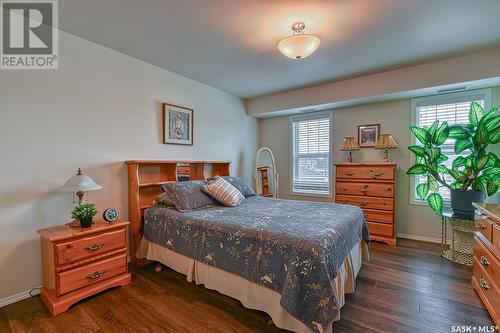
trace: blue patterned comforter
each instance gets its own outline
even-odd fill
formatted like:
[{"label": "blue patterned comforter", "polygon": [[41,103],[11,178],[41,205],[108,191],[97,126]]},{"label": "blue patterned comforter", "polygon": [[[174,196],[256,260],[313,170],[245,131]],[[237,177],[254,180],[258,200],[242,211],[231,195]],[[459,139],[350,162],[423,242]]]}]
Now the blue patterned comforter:
[{"label": "blue patterned comforter", "polygon": [[248,280],[281,293],[281,306],[292,315],[314,331],[320,331],[332,322],[340,309],[331,282],[337,275],[339,269],[350,250],[362,239],[369,240],[368,230],[361,209],[355,206],[329,203],[311,202],[254,197],[247,197],[239,207],[225,207],[217,206],[200,210],[182,213],[162,205],[156,205],[146,210],[144,221],[144,234],[147,239],[196,260],[238,275]]}]

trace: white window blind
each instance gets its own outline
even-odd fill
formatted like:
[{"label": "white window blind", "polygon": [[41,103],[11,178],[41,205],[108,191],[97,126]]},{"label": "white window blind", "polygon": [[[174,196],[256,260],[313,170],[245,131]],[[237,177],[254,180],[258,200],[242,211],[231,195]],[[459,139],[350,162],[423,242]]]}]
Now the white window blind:
[{"label": "white window blind", "polygon": [[[485,93],[472,93],[466,94],[461,94],[457,96],[450,96],[432,97],[421,99],[415,103],[415,125],[419,127],[425,127],[429,128],[436,119],[441,123],[447,121],[448,125],[461,124],[469,124],[469,116],[470,106],[473,101],[478,102],[481,106],[485,107]],[[443,163],[450,169],[452,162],[456,157],[468,155],[468,149],[458,155],[454,153],[454,144],[455,140],[449,139],[441,146],[441,152],[450,158]],[[416,194],[416,186],[427,181],[427,176],[415,176],[414,189],[413,187],[415,201],[418,200]],[[450,194],[448,189],[441,186],[439,192],[445,201],[450,201]],[[450,175],[446,175],[445,178],[448,184],[454,181]],[[414,144],[420,144],[417,140]]]},{"label": "white window blind", "polygon": [[330,113],[323,113],[319,115],[310,115],[298,117],[292,117],[291,121],[292,161],[292,176],[291,185],[293,193],[315,194],[326,195],[330,195],[330,136],[331,120]]}]

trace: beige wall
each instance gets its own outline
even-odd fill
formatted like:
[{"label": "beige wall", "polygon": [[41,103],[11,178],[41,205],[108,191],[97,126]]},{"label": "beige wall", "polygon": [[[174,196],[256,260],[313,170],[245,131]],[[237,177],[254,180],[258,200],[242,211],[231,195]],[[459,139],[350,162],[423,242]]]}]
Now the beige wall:
[{"label": "beige wall", "polygon": [[[129,159],[223,159],[232,161],[232,172],[250,180],[257,143],[257,120],[246,115],[242,101],[237,97],[87,41],[60,33],[60,70],[0,71],[0,299],[41,285],[41,262],[37,229],[68,222],[73,203],[71,194],[55,192],[79,167],[103,186],[103,190],[90,193],[89,200],[96,202],[100,211],[108,207],[118,207],[123,217],[127,218],[127,193],[126,170],[122,162]],[[194,146],[161,145],[161,120],[160,105],[163,101],[194,108]]]},{"label": "beige wall", "polygon": [[[426,206],[409,204],[410,182],[406,172],[410,165],[410,154],[407,148],[410,144],[409,126],[411,119],[411,99],[379,103],[335,109],[333,113],[333,163],[346,161],[348,153],[338,151],[338,147],[343,137],[348,136],[357,136],[357,126],[363,124],[372,124],[381,123],[381,133],[392,133],[401,148],[390,152],[391,159],[399,164],[399,169],[397,173],[397,205],[396,216],[398,233],[415,236],[422,239],[435,240],[440,238],[440,219]],[[276,117],[259,119],[259,145],[270,147],[274,152],[280,179],[280,197],[293,199],[310,200],[333,201],[333,197],[329,198],[299,196],[290,194],[290,150],[289,117]],[[365,148],[352,153],[354,160],[359,162],[368,161],[381,161],[384,153],[371,148]],[[492,105],[500,107],[500,87],[495,87],[492,94]],[[495,150],[498,154],[500,145],[496,145]],[[498,195],[493,199],[498,202]]]}]

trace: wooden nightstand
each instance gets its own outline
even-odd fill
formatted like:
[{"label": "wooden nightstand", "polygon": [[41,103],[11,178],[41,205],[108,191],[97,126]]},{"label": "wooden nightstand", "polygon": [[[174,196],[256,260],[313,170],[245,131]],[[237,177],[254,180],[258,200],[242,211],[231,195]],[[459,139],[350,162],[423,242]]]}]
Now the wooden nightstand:
[{"label": "wooden nightstand", "polygon": [[123,221],[117,221],[112,223],[102,222],[96,222],[89,228],[72,228],[66,225],[43,229],[37,231],[41,238],[41,244],[43,279],[43,286],[41,290],[41,299],[54,316],[66,311],[71,305],[85,298],[112,287],[128,285],[131,281],[131,276],[128,271],[126,233],[129,222]]}]

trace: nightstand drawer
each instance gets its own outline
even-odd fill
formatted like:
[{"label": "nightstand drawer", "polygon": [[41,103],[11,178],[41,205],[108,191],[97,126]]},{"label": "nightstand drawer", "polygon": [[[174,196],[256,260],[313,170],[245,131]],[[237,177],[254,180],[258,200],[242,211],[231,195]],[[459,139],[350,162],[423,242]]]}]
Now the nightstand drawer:
[{"label": "nightstand drawer", "polygon": [[57,265],[62,265],[74,262],[96,255],[105,253],[114,250],[121,249],[126,247],[126,241],[125,228],[116,230],[100,234],[69,241],[64,243],[55,244],[56,259]]},{"label": "nightstand drawer", "polygon": [[500,263],[494,258],[490,252],[480,240],[476,236],[474,239],[474,256],[478,263],[479,262],[484,270],[490,277],[494,281],[500,281]]},{"label": "nightstand drawer", "polygon": [[353,179],[361,179],[366,180],[370,179],[387,180],[395,180],[395,168],[392,166],[359,166],[355,167],[343,165],[338,165],[336,168],[336,178]]},{"label": "nightstand drawer", "polygon": [[61,295],[112,277],[127,272],[127,268],[126,253],[118,256],[80,267],[57,274],[57,294]]}]

